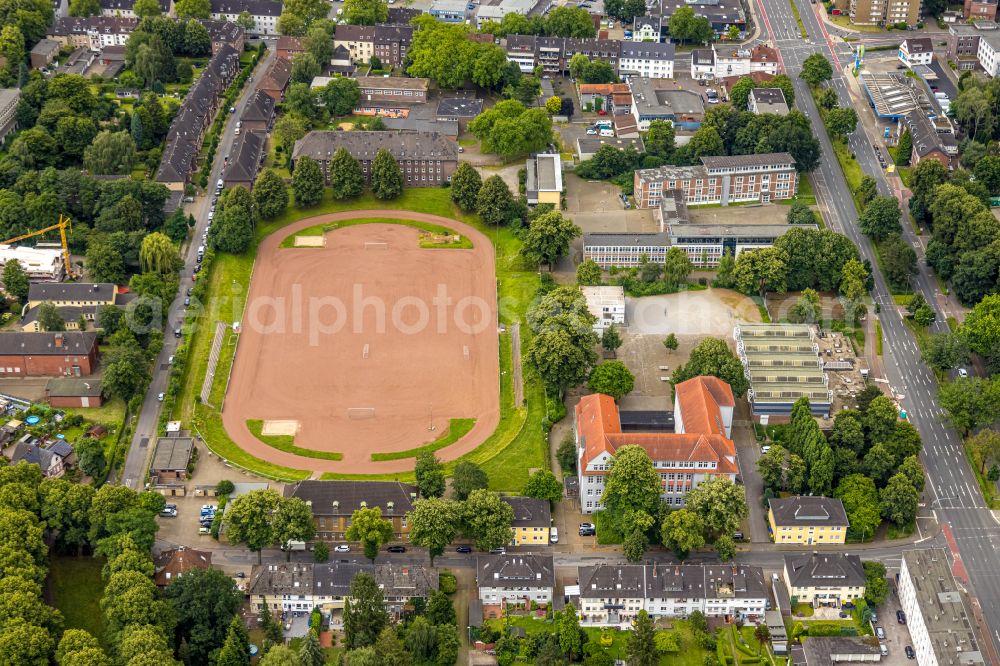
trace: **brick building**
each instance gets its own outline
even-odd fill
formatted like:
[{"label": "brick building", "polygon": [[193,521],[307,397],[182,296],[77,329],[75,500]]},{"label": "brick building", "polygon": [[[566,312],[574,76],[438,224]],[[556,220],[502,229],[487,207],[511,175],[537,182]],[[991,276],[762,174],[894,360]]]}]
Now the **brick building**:
[{"label": "brick building", "polygon": [[329,162],[336,150],[343,147],[359,162],[367,181],[371,179],[371,165],[378,151],[383,148],[389,151],[397,161],[404,176],[406,187],[437,187],[449,180],[457,167],[458,157],[458,148],[455,142],[436,132],[353,131],[349,132],[325,131],[312,131],[296,143],[293,152],[293,164],[302,157],[310,157],[318,162],[329,185]]},{"label": "brick building", "polygon": [[358,76],[357,80],[361,96],[353,113],[360,115],[376,115],[392,117],[406,117],[413,105],[426,103],[430,80],[423,78],[366,76]]},{"label": "brick building", "polygon": [[634,177],[634,197],[638,208],[656,208],[668,190],[680,190],[687,205],[712,204],[728,205],[733,202],[757,201],[767,203],[773,200],[792,198],[797,190],[797,175],[794,158],[789,153],[767,153],[769,154],[701,157],[702,165],[685,167],[667,166],[636,171]]},{"label": "brick building", "polygon": [[51,332],[21,333],[10,332],[0,334],[0,377],[47,376],[79,376],[90,375],[97,369],[98,363],[97,337],[95,333],[79,332]]},{"label": "brick building", "polygon": [[418,488],[413,485],[396,482],[366,481],[321,481],[307,480],[285,486],[284,493],[286,497],[296,497],[310,504],[314,518],[317,540],[343,540],[354,511],[361,508],[380,508],[383,519],[391,521],[396,539],[406,536],[409,532],[406,514],[411,511],[418,495]]}]

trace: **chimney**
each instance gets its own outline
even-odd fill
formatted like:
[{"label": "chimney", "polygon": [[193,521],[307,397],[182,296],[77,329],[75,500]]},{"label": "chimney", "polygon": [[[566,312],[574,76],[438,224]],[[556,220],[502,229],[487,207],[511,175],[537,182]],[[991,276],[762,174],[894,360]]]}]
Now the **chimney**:
[{"label": "chimney", "polygon": [[54,337],[55,348],[63,348],[64,338],[62,333],[55,333]]}]

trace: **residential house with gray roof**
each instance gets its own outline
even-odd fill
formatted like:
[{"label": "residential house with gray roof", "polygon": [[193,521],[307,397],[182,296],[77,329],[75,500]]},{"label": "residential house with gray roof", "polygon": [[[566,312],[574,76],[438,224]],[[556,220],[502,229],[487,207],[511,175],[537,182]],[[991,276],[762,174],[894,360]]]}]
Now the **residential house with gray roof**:
[{"label": "residential house with gray roof", "polygon": [[409,532],[406,514],[411,511],[418,496],[418,489],[414,485],[388,481],[306,480],[284,486],[285,497],[296,497],[310,504],[314,517],[317,539],[329,541],[343,540],[354,511],[361,508],[380,508],[382,517],[392,522],[394,534],[397,539],[405,537]]},{"label": "residential house with gray roof", "polygon": [[530,606],[532,602],[539,604],[546,604],[552,601],[555,582],[553,556],[530,553],[509,553],[507,554],[482,554],[477,557],[476,570],[476,580],[485,615],[489,617],[499,617],[507,604]]}]

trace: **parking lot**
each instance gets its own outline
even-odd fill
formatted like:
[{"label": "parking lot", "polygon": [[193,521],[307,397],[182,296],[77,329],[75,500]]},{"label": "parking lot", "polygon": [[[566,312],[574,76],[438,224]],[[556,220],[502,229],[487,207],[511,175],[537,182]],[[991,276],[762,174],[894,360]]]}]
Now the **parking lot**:
[{"label": "parking lot", "polygon": [[875,625],[882,627],[886,635],[886,639],[881,641],[888,649],[889,653],[888,657],[883,657],[881,663],[893,666],[900,666],[912,662],[906,658],[905,647],[912,644],[907,625],[900,624],[897,620],[896,612],[902,608],[896,590],[895,582],[890,580],[890,593],[885,602],[878,610],[878,621]]}]

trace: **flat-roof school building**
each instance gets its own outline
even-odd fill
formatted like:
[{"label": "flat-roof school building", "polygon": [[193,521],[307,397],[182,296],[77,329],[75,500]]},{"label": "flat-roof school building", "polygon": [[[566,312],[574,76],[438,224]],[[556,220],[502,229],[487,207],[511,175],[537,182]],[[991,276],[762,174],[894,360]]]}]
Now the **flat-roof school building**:
[{"label": "flat-roof school building", "polygon": [[789,416],[795,402],[802,397],[809,397],[813,415],[829,417],[833,396],[815,338],[815,328],[806,324],[741,324],[734,329],[737,352],[751,386],[747,393],[754,416]]}]

